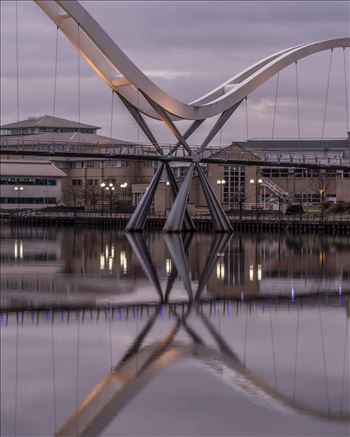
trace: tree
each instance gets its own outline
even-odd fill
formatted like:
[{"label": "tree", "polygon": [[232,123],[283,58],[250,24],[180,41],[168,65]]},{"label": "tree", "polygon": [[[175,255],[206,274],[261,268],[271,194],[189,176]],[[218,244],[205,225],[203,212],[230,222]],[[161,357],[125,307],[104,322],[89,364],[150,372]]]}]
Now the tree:
[{"label": "tree", "polygon": [[81,202],[82,196],[82,189],[80,186],[76,186],[68,185],[67,187],[63,189],[63,200],[65,205],[71,205],[75,207]]},{"label": "tree", "polygon": [[101,188],[97,185],[84,185],[84,186],[81,191],[82,198],[84,199],[84,205],[86,206],[90,206],[94,209],[95,209],[98,203],[101,196]]},{"label": "tree", "polygon": [[334,180],[335,174],[330,174],[326,172],[320,172],[317,176],[311,179],[310,187],[313,192],[319,195],[321,210],[324,211],[325,207],[326,200],[329,193],[334,187]]}]

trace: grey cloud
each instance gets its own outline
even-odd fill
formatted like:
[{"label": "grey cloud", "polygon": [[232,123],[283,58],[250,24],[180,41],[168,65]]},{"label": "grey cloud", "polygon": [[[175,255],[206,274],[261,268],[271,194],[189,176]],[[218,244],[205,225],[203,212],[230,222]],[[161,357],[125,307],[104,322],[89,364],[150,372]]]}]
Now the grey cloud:
[{"label": "grey cloud", "polygon": [[[153,72],[152,79],[168,92],[185,101],[191,101],[229,78],[250,64],[273,52],[299,43],[349,35],[349,8],[347,2],[121,2],[83,1],[84,5],[133,61],[142,69]],[[56,28],[33,2],[19,2],[20,76],[20,88],[21,116],[53,112],[53,82]],[[321,131],[324,100],[329,54],[322,54],[298,63],[300,78],[300,111],[303,117],[302,124],[306,136]],[[16,113],[15,5],[13,1],[1,2],[1,29],[2,122],[13,121]],[[109,135],[110,105],[110,91],[87,65],[81,60],[81,121],[101,124],[104,134]],[[77,119],[77,56],[70,43],[60,34],[59,45],[57,115]],[[343,62],[340,52],[335,51],[329,103],[328,133],[343,137],[346,132],[345,116]],[[274,106],[275,77],[250,96],[250,132],[255,136],[268,135]],[[295,135],[295,73],[291,67],[281,73],[278,111],[277,115],[281,136]],[[115,136],[135,140],[137,130],[120,103],[116,106]],[[228,142],[238,135],[245,136],[244,117],[239,111],[224,129],[223,138]],[[156,133],[164,140],[172,140],[157,123],[152,121]],[[214,122],[208,120],[207,127]],[[258,112],[264,107],[264,113]]]}]

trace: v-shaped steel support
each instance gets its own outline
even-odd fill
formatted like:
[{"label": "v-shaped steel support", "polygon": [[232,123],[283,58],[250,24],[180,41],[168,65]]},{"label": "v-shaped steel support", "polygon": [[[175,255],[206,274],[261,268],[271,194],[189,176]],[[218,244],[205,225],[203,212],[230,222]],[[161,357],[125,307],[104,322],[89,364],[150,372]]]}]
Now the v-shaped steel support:
[{"label": "v-shaped steel support", "polygon": [[116,92],[120,99],[134,119],[151,143],[156,149],[159,154],[162,155],[164,154],[159,144],[150,129],[144,118],[139,110],[125,99],[122,95],[117,92]]},{"label": "v-shaped steel support", "polygon": [[146,94],[142,93],[145,98],[149,103],[162,120],[163,122],[167,127],[173,134],[181,145],[183,146],[190,156],[192,155],[192,151],[191,149],[184,138],[178,130],[166,111],[160,106],[147,96]]},{"label": "v-shaped steel support", "polygon": [[195,163],[191,163],[189,167],[185,178],[182,183],[172,207],[164,227],[163,230],[167,232],[180,232],[185,230],[183,224],[188,197],[191,184],[193,176]]},{"label": "v-shaped steel support", "polygon": [[200,183],[203,189],[204,196],[205,196],[214,225],[216,231],[221,232],[232,232],[232,227],[228,218],[223,209],[221,204],[217,198],[204,173],[202,169],[199,164],[196,164],[196,168]]},{"label": "v-shaped steel support", "polygon": [[181,235],[175,234],[171,235],[163,235],[170,254],[171,258],[182,281],[188,294],[189,299],[190,303],[193,299],[193,295],[187,260],[185,249]]},{"label": "v-shaped steel support", "polygon": [[136,256],[144,271],[148,278],[153,284],[158,293],[160,298],[160,302],[163,302],[163,294],[162,290],[156,270],[151,258],[146,242],[145,242],[143,234],[127,234],[126,235],[129,243],[133,250],[133,252]]},{"label": "v-shaped steel support", "polygon": [[214,125],[201,145],[199,151],[199,153],[203,152],[206,147],[232,115],[241,103],[244,100],[242,100],[236,104],[222,113]]},{"label": "v-shaped steel support", "polygon": [[[127,231],[139,231],[144,229],[145,224],[148,212],[160,179],[154,178],[151,182],[149,189],[144,194],[140,202],[140,206],[136,209],[134,214],[131,218],[126,228]],[[160,155],[164,155],[163,151],[150,129],[139,110],[127,101],[123,96],[116,92],[120,99],[146,136],[150,141]],[[173,199],[174,200],[178,193],[178,186],[171,170],[170,165],[166,162],[165,167],[170,185]],[[195,231],[195,226],[189,214],[186,209],[184,220],[184,227],[186,231]],[[204,120],[195,120],[186,131],[183,137],[185,140],[201,125]],[[171,151],[172,155],[181,144],[178,142]],[[179,131],[177,135],[181,135]]]},{"label": "v-shaped steel support", "polygon": [[[171,192],[172,196],[174,202],[178,194],[179,189],[176,181],[170,166],[168,162],[165,165],[165,169],[167,173],[169,182],[171,188]],[[184,226],[184,230],[189,231],[195,231],[195,226],[193,222],[191,217],[186,208],[185,211],[183,226]]]},{"label": "v-shaped steel support", "polygon": [[130,219],[125,229],[127,231],[142,231],[144,228],[147,216],[149,210],[162,174],[164,167],[165,163],[162,163],[154,175],[151,181],[135,210]]},{"label": "v-shaped steel support", "polygon": [[[197,120],[192,123],[183,136],[178,130],[166,111],[146,95],[142,94],[150,104],[160,117],[164,123],[177,139],[178,143],[173,148],[170,152],[171,156],[181,144],[189,155],[195,157],[179,190],[175,179],[172,173],[169,163],[162,163],[153,178],[148,188],[134,212],[126,228],[126,231],[140,231],[144,229],[146,218],[163,170],[166,170],[168,177],[174,202],[163,230],[167,232],[193,231],[195,228],[194,224],[186,208],[190,188],[195,168],[196,169],[208,206],[211,215],[213,219],[215,229],[220,232],[232,231],[232,227],[223,209],[198,162],[199,156],[195,156],[185,140],[201,125],[204,120]],[[121,100],[147,137],[155,147],[158,152],[163,155],[162,150],[141,114],[139,110],[132,105],[123,97],[118,93]],[[199,148],[199,154],[203,153],[206,147],[242,102],[240,100],[237,104],[223,112],[212,128]]]}]

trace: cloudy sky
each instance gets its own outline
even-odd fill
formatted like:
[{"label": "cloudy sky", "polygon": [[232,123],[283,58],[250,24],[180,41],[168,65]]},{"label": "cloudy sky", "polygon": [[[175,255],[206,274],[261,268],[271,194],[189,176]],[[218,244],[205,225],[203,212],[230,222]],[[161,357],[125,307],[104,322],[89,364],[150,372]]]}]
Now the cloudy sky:
[{"label": "cloudy sky", "polygon": [[[83,5],[107,31],[125,53],[162,88],[176,97],[188,102],[204,94],[252,63],[274,52],[297,44],[349,35],[350,11],[348,2],[327,1],[261,2],[177,2],[153,2],[81,1]],[[18,1],[19,50],[19,100],[20,120],[32,115],[53,114],[54,67],[56,28],[49,18],[31,1]],[[320,137],[322,130],[330,52],[324,52],[298,62],[301,136],[306,137]],[[1,124],[16,120],[16,56],[15,1],[1,1]],[[81,121],[102,126],[101,134],[110,135],[111,91],[82,60],[81,65]],[[77,55],[69,42],[60,34],[59,39],[56,116],[78,120]],[[344,137],[347,131],[343,49],[336,49],[333,54],[325,128],[325,137]],[[248,137],[271,137],[275,100],[276,76],[248,97]],[[276,116],[275,137],[297,136],[297,115],[295,69],[294,65],[281,72]],[[131,140],[138,140],[138,128],[116,98],[114,104],[113,136]],[[225,143],[237,139],[243,139],[247,136],[245,107],[241,106],[214,141]],[[160,141],[167,142],[172,140],[160,123],[152,121],[151,125]],[[193,140],[198,143],[214,120],[205,123]],[[178,128],[185,129],[186,123],[181,121]],[[346,62],[349,71],[349,58],[347,49]]]}]

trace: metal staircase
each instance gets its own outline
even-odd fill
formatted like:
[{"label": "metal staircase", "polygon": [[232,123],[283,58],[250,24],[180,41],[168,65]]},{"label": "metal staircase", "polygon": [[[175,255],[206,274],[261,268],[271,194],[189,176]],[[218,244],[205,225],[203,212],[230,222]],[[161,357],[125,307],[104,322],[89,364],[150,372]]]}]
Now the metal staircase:
[{"label": "metal staircase", "polygon": [[260,186],[265,187],[281,201],[286,201],[288,198],[288,192],[284,190],[272,181],[271,179],[267,178],[262,178],[262,182]]}]

